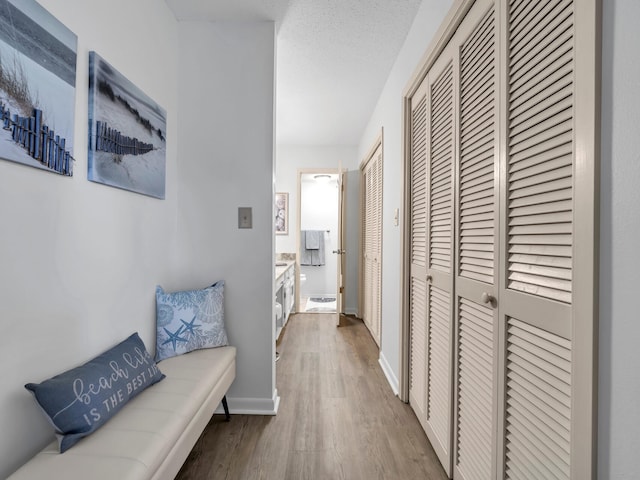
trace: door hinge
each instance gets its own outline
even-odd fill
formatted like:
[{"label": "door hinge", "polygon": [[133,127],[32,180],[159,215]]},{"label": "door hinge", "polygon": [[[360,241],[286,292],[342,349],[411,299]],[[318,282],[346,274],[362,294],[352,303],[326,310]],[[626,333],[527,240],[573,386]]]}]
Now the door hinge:
[{"label": "door hinge", "polygon": [[342,294],[344,293],[344,286],[340,286],[339,293]]}]

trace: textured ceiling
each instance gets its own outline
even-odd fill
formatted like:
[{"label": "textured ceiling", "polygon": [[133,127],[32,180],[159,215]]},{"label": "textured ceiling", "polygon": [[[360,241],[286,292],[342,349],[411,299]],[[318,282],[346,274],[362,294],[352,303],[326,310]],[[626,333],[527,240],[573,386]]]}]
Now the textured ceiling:
[{"label": "textured ceiling", "polygon": [[179,20],[274,20],[277,27],[277,61],[276,140],[279,145],[357,145],[399,50],[413,21],[421,0],[165,0]]}]

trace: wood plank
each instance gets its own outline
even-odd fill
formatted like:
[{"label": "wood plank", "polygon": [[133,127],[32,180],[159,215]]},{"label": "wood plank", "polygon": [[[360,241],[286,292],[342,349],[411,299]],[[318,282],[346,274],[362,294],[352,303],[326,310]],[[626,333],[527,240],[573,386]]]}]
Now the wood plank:
[{"label": "wood plank", "polygon": [[233,415],[230,422],[224,422],[224,416],[214,415],[176,478],[180,480],[205,479],[313,479],[320,478],[366,480],[373,478],[422,478],[432,480],[443,480],[447,478],[413,411],[393,394],[378,363],[379,351],[364,323],[352,317],[341,317],[341,327],[336,327],[333,314],[296,314],[291,316],[277,346],[281,358],[277,363],[277,386],[281,401],[278,416]]}]

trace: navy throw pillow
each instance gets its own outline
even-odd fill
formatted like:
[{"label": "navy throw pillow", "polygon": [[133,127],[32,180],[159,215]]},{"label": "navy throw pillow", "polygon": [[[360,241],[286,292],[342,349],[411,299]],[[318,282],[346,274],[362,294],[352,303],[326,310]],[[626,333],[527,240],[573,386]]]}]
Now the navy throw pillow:
[{"label": "navy throw pillow", "polygon": [[134,333],[127,339],[81,366],[69,370],[41,383],[29,383],[24,386],[31,392],[53,426],[59,442],[59,449],[62,454],[82,438],[94,432],[112,417],[130,400],[147,388],[165,377],[158,368],[138,334]]}]

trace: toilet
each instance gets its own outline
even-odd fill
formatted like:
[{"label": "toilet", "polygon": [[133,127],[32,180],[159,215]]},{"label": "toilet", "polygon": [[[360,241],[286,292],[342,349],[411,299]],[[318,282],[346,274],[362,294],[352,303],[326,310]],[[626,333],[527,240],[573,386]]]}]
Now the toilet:
[{"label": "toilet", "polygon": [[307,277],[305,273],[300,272],[299,277],[299,282],[298,289],[300,297],[298,298],[302,298],[306,293],[304,289],[304,285],[307,279]]},{"label": "toilet", "polygon": [[275,305],[275,315],[276,325],[278,325],[282,323],[282,319],[283,313],[282,305],[278,302],[276,300]]}]

